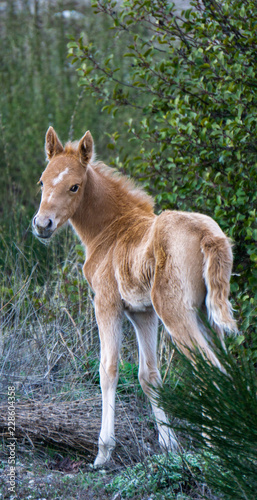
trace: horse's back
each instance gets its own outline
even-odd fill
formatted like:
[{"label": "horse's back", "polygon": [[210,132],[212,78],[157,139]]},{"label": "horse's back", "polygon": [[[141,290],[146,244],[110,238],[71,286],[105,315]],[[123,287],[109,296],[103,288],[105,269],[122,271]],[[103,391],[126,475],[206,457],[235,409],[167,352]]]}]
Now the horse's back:
[{"label": "horse's back", "polygon": [[165,210],[156,219],[155,223],[156,231],[161,232],[162,236],[166,235],[169,240],[170,235],[175,238],[177,237],[187,239],[194,236],[201,237],[209,232],[215,237],[226,237],[225,235],[217,223],[210,217],[204,214],[189,212],[175,211]]},{"label": "horse's back", "polygon": [[[174,301],[173,295],[190,307],[200,307],[206,297],[206,286],[204,278],[204,256],[201,243],[208,235],[215,239],[226,238],[224,234],[216,222],[208,216],[196,213],[173,211],[164,211],[159,216],[139,218],[123,233],[121,238],[116,243],[108,257],[108,263],[105,267],[111,266],[114,279],[117,285],[120,296],[126,304],[133,309],[143,309],[151,304],[151,295],[153,288],[157,289],[161,299],[166,294]],[[107,255],[102,257],[104,263],[107,259]]]}]

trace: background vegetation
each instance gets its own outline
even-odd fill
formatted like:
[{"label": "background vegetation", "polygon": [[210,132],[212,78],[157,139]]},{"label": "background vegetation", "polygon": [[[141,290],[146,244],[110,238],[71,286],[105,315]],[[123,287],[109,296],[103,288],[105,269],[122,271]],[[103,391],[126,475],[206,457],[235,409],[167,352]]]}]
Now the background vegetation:
[{"label": "background vegetation", "polygon": [[[233,386],[235,390],[216,429],[218,442],[222,432],[226,439],[214,451],[219,458],[196,458],[194,464],[173,461],[156,468],[155,463],[130,471],[113,483],[109,490],[112,496],[121,491],[124,497],[133,498],[142,494],[139,478],[149,481],[149,494],[154,489],[164,499],[166,490],[176,498],[210,497],[211,492],[197,487],[207,479],[215,489],[211,476],[219,477],[220,495],[225,498],[253,498],[256,440],[254,417],[249,424],[249,435],[237,423],[241,413],[245,418],[256,409],[256,372],[257,350],[256,319],[257,254],[256,195],[256,86],[257,10],[255,1],[245,0],[192,2],[193,8],[180,15],[167,0],[126,0],[121,5],[104,0],[92,3],[64,0],[56,2],[20,1],[11,0],[4,5],[0,25],[1,50],[0,141],[0,180],[2,188],[0,200],[0,320],[1,392],[5,400],[7,384],[16,383],[18,398],[78,399],[98,392],[98,339],[90,292],[82,276],[83,249],[68,227],[60,233],[49,247],[44,247],[32,237],[30,221],[39,203],[36,183],[45,164],[43,146],[46,129],[52,123],[62,140],[77,139],[88,129],[93,133],[99,158],[140,181],[156,199],[156,211],[167,208],[199,211],[211,215],[234,241],[235,266],[232,282],[232,299],[241,332],[237,338],[227,341],[235,378],[238,370],[242,370],[242,377]],[[194,368],[176,354],[172,364],[178,368],[167,380],[173,391],[164,394],[163,406],[166,400],[185,403],[185,394],[190,394],[188,411],[175,405],[168,410],[172,416],[187,418],[188,425],[181,430],[190,433],[194,443],[201,449],[198,431],[202,426],[203,391],[213,397],[212,373],[201,377],[194,372],[194,384],[190,374]],[[121,360],[122,377],[121,393],[134,391],[141,398],[135,374],[136,346],[125,324],[126,341]],[[172,356],[172,349],[161,331],[159,357],[164,375]],[[216,380],[220,405],[226,401],[228,379]],[[249,479],[249,489],[237,480],[238,468],[235,453],[244,463],[244,477]],[[232,473],[222,454],[232,442],[235,449]],[[215,422],[214,407],[206,402],[206,416]],[[249,405],[236,405],[241,391]],[[238,434],[231,436],[229,432],[233,418]],[[204,474],[212,462],[217,465],[216,472]],[[245,443],[248,455],[237,445],[240,440]],[[233,474],[232,486],[227,483]],[[235,497],[236,483],[240,485]]]}]

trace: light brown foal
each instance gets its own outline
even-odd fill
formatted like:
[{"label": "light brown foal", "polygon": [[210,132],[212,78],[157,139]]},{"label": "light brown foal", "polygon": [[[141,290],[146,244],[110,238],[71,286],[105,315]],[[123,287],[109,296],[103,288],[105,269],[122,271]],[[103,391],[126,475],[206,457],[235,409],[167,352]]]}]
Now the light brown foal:
[{"label": "light brown foal", "polygon": [[49,162],[41,177],[42,197],[39,209],[33,220],[33,231],[39,239],[49,239],[68,219],[85,246],[86,259],[83,269],[86,278],[95,293],[95,312],[98,325],[101,344],[100,376],[102,395],[102,422],[99,440],[99,450],[94,464],[99,467],[108,460],[115,445],[114,428],[115,394],[118,377],[118,362],[121,343],[121,332],[124,315],[128,317],[135,329],[139,348],[139,379],[144,392],[149,396],[156,419],[159,432],[159,440],[162,447],[170,449],[176,446],[175,436],[166,425],[167,417],[151,398],[151,387],[162,383],[156,359],[158,318],[162,321],[173,340],[189,356],[189,350],[196,346],[215,364],[219,364],[207,340],[207,332],[197,314],[199,310],[205,312],[211,324],[221,338],[225,330],[237,330],[228,298],[232,261],[231,243],[217,224],[210,217],[197,213],[187,213],[175,211],[165,211],[158,216],[153,213],[153,200],[124,176],[118,176],[113,170],[94,160],[94,148],[92,136],[88,130],[78,143],[67,143],[64,148],[51,126],[47,131],[45,148]]}]

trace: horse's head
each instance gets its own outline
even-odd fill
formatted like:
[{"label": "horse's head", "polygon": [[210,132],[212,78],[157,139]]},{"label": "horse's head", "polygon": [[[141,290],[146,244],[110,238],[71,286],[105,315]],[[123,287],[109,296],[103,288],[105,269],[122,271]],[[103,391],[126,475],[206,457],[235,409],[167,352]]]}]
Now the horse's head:
[{"label": "horse's head", "polygon": [[46,133],[45,149],[49,162],[40,179],[39,183],[42,188],[42,194],[40,206],[38,211],[32,222],[34,235],[42,239],[49,239],[58,227],[62,226],[66,221],[74,215],[81,201],[87,177],[87,166],[93,155],[93,138],[88,130],[76,146],[70,143],[63,147],[54,129],[51,126]]}]

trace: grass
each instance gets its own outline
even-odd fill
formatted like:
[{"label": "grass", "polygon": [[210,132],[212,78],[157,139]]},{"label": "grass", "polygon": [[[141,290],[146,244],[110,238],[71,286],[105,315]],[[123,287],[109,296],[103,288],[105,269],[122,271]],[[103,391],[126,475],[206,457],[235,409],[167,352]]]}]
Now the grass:
[{"label": "grass", "polygon": [[[12,372],[22,380],[22,373],[26,372],[27,377],[37,374],[37,378],[41,376],[49,378],[52,370],[57,370],[57,365],[62,366],[62,358],[68,359],[68,365],[72,365],[72,372],[78,373],[79,360],[83,358],[88,350],[92,351],[97,331],[93,311],[91,294],[82,275],[81,266],[81,259],[77,254],[74,236],[66,229],[49,247],[39,248],[40,243],[33,240],[29,234],[30,244],[17,240],[13,242],[4,240],[5,254],[5,261],[1,273],[1,296],[2,370],[6,376]],[[63,376],[67,376],[64,369]]]}]

